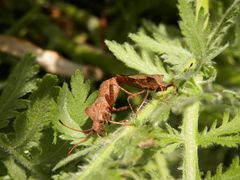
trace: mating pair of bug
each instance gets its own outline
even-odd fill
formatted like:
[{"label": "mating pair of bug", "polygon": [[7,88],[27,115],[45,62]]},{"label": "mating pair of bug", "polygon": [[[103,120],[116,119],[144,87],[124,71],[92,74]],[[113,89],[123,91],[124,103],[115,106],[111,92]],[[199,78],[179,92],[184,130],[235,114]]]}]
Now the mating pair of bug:
[{"label": "mating pair of bug", "polygon": [[[112,112],[120,111],[125,110],[129,108],[133,111],[130,101],[131,98],[138,96],[145,93],[144,99],[140,105],[137,109],[137,111],[142,107],[146,100],[150,90],[155,91],[162,91],[166,90],[170,86],[173,84],[165,84],[163,81],[163,75],[156,75],[132,75],[128,76],[124,75],[118,75],[102,82],[99,89],[99,94],[97,98],[93,103],[93,104],[85,109],[86,114],[89,116],[92,121],[92,128],[85,130],[79,130],[68,126],[64,124],[60,121],[64,126],[75,131],[88,134],[87,136],[77,143],[69,150],[68,155],[81,143],[85,141],[95,132],[99,136],[100,133],[104,131],[104,125],[107,123],[117,124],[124,125],[129,125],[125,122],[121,121],[120,122],[112,121]],[[117,108],[113,107],[121,90],[125,92],[128,96],[127,100],[129,105]],[[135,93],[129,92],[120,86],[124,84],[128,84],[127,85],[142,89],[142,91]]]}]

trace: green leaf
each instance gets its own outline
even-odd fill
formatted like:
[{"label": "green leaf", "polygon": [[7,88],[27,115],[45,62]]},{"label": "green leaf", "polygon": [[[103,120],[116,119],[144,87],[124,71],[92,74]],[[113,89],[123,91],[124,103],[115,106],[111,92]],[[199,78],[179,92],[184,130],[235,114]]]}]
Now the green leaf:
[{"label": "green leaf", "polygon": [[0,128],[7,126],[10,118],[14,118],[17,114],[17,110],[25,107],[27,102],[22,99],[18,99],[20,98],[26,94],[32,91],[35,87],[36,82],[33,78],[38,71],[38,66],[34,65],[35,61],[35,59],[31,56],[29,55],[25,55],[16,66],[13,71],[10,75],[8,79],[7,84],[2,93],[0,99]]},{"label": "green leaf", "polygon": [[[84,81],[83,75],[82,75],[80,71],[76,71],[74,75],[72,76],[71,81],[71,92],[65,82],[63,86],[60,90],[60,92],[58,98],[58,105],[59,119],[66,125],[72,128],[75,128],[81,130],[80,126],[84,125],[85,124],[88,117],[86,113],[85,112],[85,108],[89,106],[95,99],[97,95],[97,91],[90,94],[90,82],[88,81]],[[64,126],[57,120],[53,122],[54,128],[58,131],[65,134],[61,136],[63,139],[74,140],[76,141],[72,142],[73,144],[81,138],[85,136],[84,133],[80,133],[70,129]]]},{"label": "green leaf", "polygon": [[228,44],[224,44],[226,45],[213,47],[210,49],[210,47],[204,61],[207,62],[209,62],[219,55],[228,48],[229,45]]},{"label": "green leaf", "polygon": [[72,154],[69,156],[61,160],[57,163],[53,169],[53,171],[55,171],[60,168],[66,165],[74,160],[79,159],[81,157],[86,155],[90,151],[94,148],[93,144],[91,147],[87,148],[84,149],[84,150],[76,152],[77,153]]},{"label": "green leaf", "polygon": [[190,50],[194,55],[196,59],[200,62],[205,61],[204,57],[206,56],[207,52],[207,39],[208,35],[207,28],[205,28],[205,24],[206,16],[205,18],[202,11],[199,12],[199,18],[197,19],[194,13],[192,5],[186,0],[179,0],[179,4],[178,9],[179,7],[179,13],[182,20],[178,23],[181,29],[181,31],[185,38],[187,44]]},{"label": "green leaf", "polygon": [[141,55],[140,56],[131,44],[125,43],[121,45],[114,41],[105,41],[109,49],[116,57],[116,58],[124,63],[129,67],[134,69],[142,73],[147,74],[163,74],[165,78],[169,80],[170,77],[169,76],[166,71],[161,62],[156,56],[154,57],[150,56],[145,50],[141,51]]},{"label": "green leaf", "polygon": [[233,135],[240,132],[240,112],[238,111],[235,117],[230,121],[229,120],[229,113],[225,113],[224,115],[222,124],[218,127],[216,127],[217,125],[216,120],[212,125],[212,126],[208,132],[206,128],[199,137],[199,138],[198,142],[200,146],[206,147],[213,144],[218,144],[224,146],[232,147],[236,147],[240,142],[240,136],[238,135]]},{"label": "green leaf", "polygon": [[204,137],[200,139],[199,143],[203,148],[206,147],[210,146],[211,145],[216,144],[227,147],[237,147],[240,143],[240,136],[226,136],[220,137],[222,136],[218,137],[212,136],[210,137]]},{"label": "green leaf", "polygon": [[171,108],[170,107],[169,105],[163,102],[159,102],[157,108],[153,110],[153,111],[150,117],[149,118],[149,122],[153,124],[154,127],[157,127],[162,124],[162,123],[167,121],[169,117]]},{"label": "green leaf", "polygon": [[0,148],[2,149],[10,155],[11,155],[11,159],[12,157],[17,162],[27,169],[32,175],[36,176],[41,179],[45,179],[46,178],[45,174],[44,174],[37,168],[33,162],[26,157],[26,153],[24,152],[20,152],[13,147],[9,142],[10,142],[9,138],[4,134],[0,134]]},{"label": "green leaf", "polygon": [[[172,26],[167,24],[163,24],[155,25],[154,23],[147,20],[143,20],[143,28],[145,29],[142,31],[146,33],[144,34],[153,34],[154,38],[155,36],[157,41],[159,37],[161,41],[163,38],[164,40],[172,42],[176,42],[175,43],[180,45],[181,43],[180,38],[179,40],[180,35],[180,31],[179,30],[176,26]],[[141,29],[140,30],[141,32]]]},{"label": "green leaf", "polygon": [[[159,145],[161,145],[161,147],[167,147],[165,146],[173,144],[178,143],[178,144],[183,143],[183,140],[179,133],[177,134],[175,134],[176,132],[173,134],[173,132],[168,133],[160,132],[157,135],[156,133],[156,137],[159,141]],[[176,130],[170,127],[168,127],[169,129],[170,131],[170,129],[174,130]],[[165,153],[167,153],[166,151]]]},{"label": "green leaf", "polygon": [[208,46],[212,48],[211,49],[214,47],[218,47],[222,42],[224,37],[227,33],[228,30],[236,21],[237,16],[240,14],[240,0],[235,0],[232,4],[227,10],[220,20],[218,20],[216,25],[214,27],[216,28],[214,28],[209,36],[208,41]]},{"label": "green leaf", "polygon": [[154,180],[161,179],[166,179],[170,180],[174,179],[170,174],[170,172],[168,168],[168,164],[166,159],[164,155],[159,152],[158,151],[155,155],[154,153],[153,159],[146,164],[148,165],[145,165],[144,170],[152,177],[150,178]]},{"label": "green leaf", "polygon": [[207,65],[202,68],[203,80],[204,78],[203,82],[206,83],[210,83],[214,81],[215,81],[217,75],[217,71],[216,68],[212,67],[214,66],[209,66]]},{"label": "green leaf", "polygon": [[[146,29],[147,32],[143,31],[144,32],[140,31],[139,33],[135,34],[130,34],[131,39],[136,42],[138,46],[142,47],[140,48],[145,48],[160,55],[164,59],[166,63],[172,64],[171,69],[172,69],[176,72],[183,72],[187,70],[189,70],[189,68],[194,69],[196,66],[196,61],[194,58],[193,54],[186,49],[183,48],[182,43],[180,38],[180,34],[179,30],[175,27],[173,26],[169,26],[165,24],[160,24],[157,26],[154,24],[148,21],[144,21],[143,23],[144,27],[144,31]],[[143,34],[146,37],[142,37]]]},{"label": "green leaf", "polygon": [[137,33],[139,34],[130,34],[130,38],[139,46],[146,49],[158,54],[162,56],[160,57],[167,63],[171,64],[172,66],[171,68],[177,73],[181,73],[185,71],[188,67],[189,68],[191,63],[195,63],[195,61],[192,54],[181,46],[181,45],[178,41],[174,41],[166,38],[159,33],[160,34],[155,34],[154,39],[142,33]]},{"label": "green leaf", "polygon": [[39,84],[37,90],[31,94],[29,98],[30,102],[27,110],[18,115],[14,122],[14,127],[15,133],[5,134],[0,134],[0,147],[7,153],[19,164],[24,167],[35,176],[36,176],[45,180],[46,176],[39,167],[36,167],[36,162],[32,161],[41,151],[40,143],[39,141],[42,136],[44,128],[48,127],[52,119],[57,118],[57,107],[54,98],[56,98],[58,92],[55,86],[57,82],[56,76],[46,75]]},{"label": "green leaf", "polygon": [[188,81],[187,81],[183,84],[181,89],[180,92],[186,95],[190,96],[194,97],[192,96],[200,95],[202,92],[201,86],[198,85],[198,78],[194,78],[196,79],[191,79]]},{"label": "green leaf", "polygon": [[215,175],[211,177],[211,173],[209,171],[206,178],[204,179],[207,180],[239,180],[240,178],[240,173],[239,158],[237,158],[239,157],[235,158],[232,162],[231,166],[224,172],[222,171],[222,167],[220,164],[218,167]]},{"label": "green leaf", "polygon": [[57,107],[54,99],[58,93],[54,87],[57,82],[56,76],[46,75],[43,79],[39,85],[38,89],[30,97],[30,103],[27,111],[20,114],[17,118],[14,123],[14,127],[16,132],[16,138],[13,143],[13,146],[17,147],[22,146],[26,146],[26,145],[30,148],[36,146],[38,146],[39,140],[41,137],[41,132],[43,128],[49,125],[52,120],[57,118]]},{"label": "green leaf", "polygon": [[80,126],[82,126],[85,122],[88,117],[86,113],[85,112],[85,108],[90,105],[92,104],[96,97],[96,92],[89,94],[90,90],[90,81],[88,80],[85,81],[83,76],[79,70],[77,70],[73,76],[72,76],[70,84],[71,86],[71,94],[70,94],[68,99],[67,99],[69,114],[78,124]]},{"label": "green leaf", "polygon": [[66,172],[60,172],[60,173],[53,175],[52,178],[54,180],[70,180],[77,179],[77,174],[76,173]]},{"label": "green leaf", "polygon": [[10,158],[6,160],[5,159],[4,164],[8,171],[8,173],[13,180],[26,180],[27,178],[25,171],[18,165],[15,162],[12,158]]}]

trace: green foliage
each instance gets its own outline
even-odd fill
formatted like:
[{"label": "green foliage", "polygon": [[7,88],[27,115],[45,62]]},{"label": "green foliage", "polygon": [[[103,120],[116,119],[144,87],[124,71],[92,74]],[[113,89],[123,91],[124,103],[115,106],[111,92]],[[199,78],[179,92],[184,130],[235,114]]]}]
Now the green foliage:
[{"label": "green foliage", "polygon": [[[212,33],[214,33],[215,29],[211,29],[209,24],[207,23],[208,15],[203,14],[202,8],[200,11],[198,18],[196,18],[191,4],[184,0],[179,0],[179,8],[181,19],[179,25],[188,49],[184,48],[181,42],[177,39],[171,37],[170,33],[166,33],[160,28],[153,27],[154,30],[150,33],[146,31],[142,31],[136,34],[130,34],[130,38],[135,42],[134,46],[127,43],[121,46],[121,45],[115,42],[105,41],[109,48],[117,58],[123,62],[128,66],[142,73],[149,74],[154,74],[159,73],[164,75],[166,82],[173,78],[172,74],[175,75],[174,79],[188,79],[192,77],[194,73],[199,73],[200,70],[209,64],[213,64],[212,60],[226,49],[228,45],[226,44],[221,47],[221,43],[215,44],[209,44],[208,41],[212,41]],[[232,25],[232,21],[237,14],[236,9],[231,6],[225,14],[234,13],[221,20],[225,22],[229,22],[222,26],[227,30]],[[171,66],[166,69],[166,66],[163,66],[163,61]],[[140,50],[133,47],[140,47]],[[140,55],[136,52],[141,51]],[[152,25],[149,22],[150,28]]]},{"label": "green foliage", "polygon": [[[226,12],[223,19],[224,23],[220,22],[221,30],[219,28],[217,32],[220,32],[218,43],[208,43],[209,40],[217,39],[211,35],[216,33],[216,28],[211,29],[208,14],[200,8],[198,13],[193,11],[192,4],[184,0],[179,0],[179,8],[181,20],[179,24],[181,32],[184,36],[184,41],[187,47],[182,46],[182,43],[172,38],[168,35],[163,33],[160,28],[152,26],[153,32],[148,32],[144,30],[136,34],[129,34],[135,44],[131,45],[126,43],[122,45],[112,42],[106,41],[109,48],[119,60],[123,61],[126,65],[146,74],[154,74],[156,70],[144,68],[149,62],[152,64],[148,68],[153,66],[158,67],[160,73],[164,75],[167,81],[173,78],[175,82],[178,79],[187,78],[188,80],[181,85],[178,90],[181,94],[177,97],[173,103],[175,107],[173,109],[177,107],[181,104],[181,110],[177,113],[183,113],[182,125],[180,133],[172,127],[167,124],[165,132],[158,131],[158,137],[162,140],[158,142],[164,147],[161,152],[169,153],[175,150],[182,144],[184,148],[183,165],[183,179],[201,179],[198,164],[198,155],[197,150],[198,146],[207,147],[210,145],[216,144],[229,147],[237,147],[239,143],[239,116],[237,112],[234,119],[230,121],[228,115],[225,115],[222,125],[216,128],[216,123],[214,123],[210,130],[205,129],[200,135],[198,131],[200,103],[204,93],[202,84],[214,81],[216,74],[216,70],[210,65],[214,63],[212,60],[224,50],[226,49],[227,45],[221,46],[223,37],[220,35],[226,35],[227,31],[233,22],[238,13],[236,10],[240,6],[233,8],[233,6],[238,4],[237,0]],[[156,66],[156,61],[145,61],[138,54],[144,51],[151,57],[157,56],[161,67]],[[169,66],[163,66],[163,62],[169,64]],[[167,99],[171,105],[171,99]]]},{"label": "green foliage", "polygon": [[[76,147],[74,153],[66,157],[69,148],[87,136],[80,131],[92,127],[92,122],[85,112],[86,107],[90,106],[97,97],[97,92],[91,90],[91,81],[85,80],[79,69],[71,78],[69,84],[64,81],[61,87],[57,87],[58,79],[52,75],[46,75],[42,78],[36,79],[37,70],[32,56],[25,56],[15,67],[3,88],[0,100],[0,160],[0,178],[39,179],[170,179],[196,180],[201,179],[239,179],[239,158],[235,158],[231,165],[227,167],[226,157],[234,157],[230,153],[240,145],[240,131],[239,88],[225,87],[220,83],[215,81],[218,70],[214,62],[216,57],[228,47],[230,48],[223,56],[228,57],[228,53],[237,59],[238,55],[232,48],[239,49],[239,45],[231,46],[228,37],[232,36],[230,26],[236,26],[240,5],[240,0],[235,0],[229,7],[221,17],[217,17],[217,24],[211,18],[206,0],[203,8],[198,1],[178,0],[179,19],[179,29],[165,23],[158,26],[149,21],[145,21],[139,31],[130,33],[129,37],[131,41],[120,44],[115,41],[105,41],[109,49],[119,61],[125,63],[125,67],[115,70],[100,59],[95,65],[101,64],[107,72],[122,72],[126,74],[134,71],[127,71],[128,67],[142,74],[163,74],[164,82],[170,86],[165,91],[151,92],[143,107],[136,114],[126,111],[126,113],[112,112],[113,121],[127,119],[131,125],[125,126],[110,124],[105,124],[105,129],[108,134],[101,138],[94,134],[90,136],[88,140]],[[95,32],[98,19],[85,11],[80,11],[76,6],[61,2],[57,5],[69,17],[87,27],[87,31]],[[88,58],[85,53],[95,52],[94,57],[113,58],[101,51],[92,51],[86,47],[74,48],[73,43],[66,47],[68,41],[62,37],[47,45],[51,47],[57,47],[65,52],[73,52],[68,56]],[[23,29],[26,22],[31,21],[31,13],[41,15],[41,20],[47,24],[45,15],[37,8],[30,11],[14,26],[7,31],[14,34],[19,29]],[[214,174],[215,169],[207,169],[207,165],[201,165],[201,159],[214,160],[215,155],[218,161],[223,161]],[[140,5],[132,15],[140,14],[153,5],[146,7]],[[116,107],[126,101],[126,96],[119,95]],[[210,150],[211,146],[222,152],[221,158]],[[60,33],[59,29],[54,25],[50,32]],[[199,149],[206,151],[206,155],[199,154]],[[217,162],[211,162],[213,167],[217,167]],[[92,38],[91,40],[100,44],[99,40]],[[221,6],[216,6],[216,10],[220,11]],[[217,60],[221,64],[222,55]],[[97,23],[90,26],[89,21]],[[124,2],[118,2],[120,7]],[[87,20],[82,17],[83,12]],[[239,33],[239,28],[234,28]],[[61,45],[57,46],[57,40]],[[137,101],[142,97],[136,97]],[[225,75],[226,81],[229,76]],[[224,150],[219,150],[222,146]]]},{"label": "green foliage", "polygon": [[[167,63],[171,64],[172,66],[171,68],[177,73],[179,74],[183,72],[186,68],[189,68],[190,64],[195,62],[191,53],[185,49],[183,49],[179,41],[173,40],[167,39],[169,38],[164,38],[162,34],[158,33],[157,35],[157,33],[153,35],[153,39],[141,33],[137,34],[130,34],[131,39],[137,44],[141,47],[151,51],[160,55],[163,60]],[[178,60],[181,59],[181,61]]]},{"label": "green foliage", "polygon": [[56,105],[53,98],[57,96],[57,91],[53,88],[56,84],[56,77],[48,75],[43,78],[43,79],[36,92],[35,92],[29,97],[30,103],[27,111],[22,113],[18,116],[14,122],[15,136],[16,136],[12,144],[15,148],[16,147],[28,146],[29,149],[36,146],[39,142],[42,132],[41,134],[42,129],[50,124],[51,120],[56,119],[57,112]]},{"label": "green foliage", "polygon": [[73,140],[73,144],[80,140],[78,139],[84,137],[84,133],[80,133],[73,130],[69,129],[61,124],[59,120],[69,127],[81,130],[82,129],[78,126],[81,126],[85,124],[88,117],[85,112],[85,108],[91,104],[96,97],[96,92],[90,93],[90,84],[89,80],[85,81],[80,71],[76,71],[74,75],[72,76],[70,84],[71,86],[71,92],[69,89],[66,83],[64,83],[62,88],[60,90],[59,95],[57,101],[58,105],[58,109],[59,119],[55,119],[55,121],[52,121],[54,128],[58,131],[64,134],[64,136],[60,136],[64,139],[66,139]]},{"label": "green foliage", "polygon": [[219,46],[222,42],[228,30],[236,21],[236,19],[239,14],[240,6],[240,2],[239,0],[235,0],[222,17],[216,24],[215,28],[212,31],[208,40],[209,47]]},{"label": "green foliage", "polygon": [[240,178],[240,173],[239,173],[240,168],[239,163],[239,158],[237,158],[239,157],[235,158],[232,162],[231,166],[224,172],[223,173],[222,166],[223,165],[219,165],[216,171],[216,174],[215,175],[211,177],[211,173],[209,171],[206,178],[204,179],[208,180],[212,180],[227,179],[236,180]]},{"label": "green foliage", "polygon": [[207,29],[205,25],[206,19],[204,16],[202,11],[200,11],[200,14],[198,19],[196,19],[193,9],[191,5],[191,4],[184,0],[179,0],[179,13],[182,20],[182,21],[178,22],[181,29],[181,31],[185,38],[186,42],[187,45],[190,51],[194,54],[195,58],[199,61],[203,60],[207,54],[207,40],[208,34]]},{"label": "green foliage", "polygon": [[201,135],[199,139],[199,144],[204,147],[206,147],[213,144],[218,144],[222,146],[233,147],[237,147],[240,142],[240,138],[238,134],[240,131],[240,116],[239,111],[238,111],[235,117],[230,121],[229,120],[229,113],[225,113],[223,119],[222,123],[219,127],[215,127],[217,126],[217,121],[214,121],[214,122],[209,130],[208,132],[207,130],[207,126],[204,130]]},{"label": "green foliage", "polygon": [[[17,175],[23,179],[26,177],[26,174],[21,167],[25,169],[33,175],[39,178],[46,178],[46,175],[37,165],[42,162],[37,160],[37,158],[42,152],[42,148],[40,145],[40,140],[43,134],[43,130],[47,128],[50,124],[51,120],[57,118],[57,108],[56,104],[54,100],[58,92],[54,87],[57,81],[56,77],[47,75],[38,84],[37,90],[32,93],[29,98],[29,102],[27,105],[27,109],[18,114],[14,121],[14,132],[0,134],[0,148],[7,153],[5,156],[6,160],[4,162],[10,176],[15,178]],[[30,69],[34,67],[33,65],[29,67],[29,64],[24,64]],[[30,82],[26,82],[21,86],[25,87]],[[21,90],[22,88],[20,85],[19,87]],[[32,57],[30,62],[33,60]],[[22,68],[25,69],[24,65]],[[20,61],[20,66],[22,63]]]},{"label": "green foliage", "polygon": [[1,121],[0,128],[2,128],[8,125],[9,121],[10,118],[14,118],[17,114],[17,110],[25,108],[27,102],[23,99],[21,99],[21,97],[32,91],[35,88],[36,80],[33,80],[33,78],[37,72],[38,67],[35,64],[33,67],[34,62],[34,58],[32,56],[28,55],[24,57],[23,57],[18,64],[14,69],[12,74],[8,77],[7,84],[2,93],[0,99],[0,113]]},{"label": "green foliage", "polygon": [[167,75],[166,71],[162,65],[161,61],[156,56],[155,58],[151,56],[147,52],[143,51],[142,51],[141,55],[138,54],[130,44],[126,43],[123,45],[119,45],[118,43],[109,41],[105,41],[105,42],[109,47],[109,48],[114,54],[117,58],[124,62],[127,66],[132,68],[142,73],[147,74],[164,74],[166,77]]},{"label": "green foliage", "polygon": [[4,164],[8,170],[9,176],[13,179],[27,179],[27,177],[25,171],[20,167],[16,164],[12,158],[8,158],[10,159],[4,161]]},{"label": "green foliage", "polygon": [[[205,15],[202,9],[200,9],[198,17],[195,17],[194,12],[191,6],[191,4],[184,0],[180,0],[179,3],[179,7],[180,15],[182,19],[179,23],[182,32],[185,38],[187,44],[190,50],[194,55],[198,62],[198,69],[202,68],[203,63],[204,64],[208,64],[212,63],[211,60],[212,60],[226,49],[228,45],[220,46],[220,42],[217,46],[208,44],[208,41],[211,41],[211,33],[215,31],[213,30],[215,29],[211,30],[207,21],[207,19],[209,15]],[[228,23],[229,27],[231,26]],[[227,21],[226,18],[225,21]]]},{"label": "green foliage", "polygon": [[165,157],[160,153],[156,153],[153,157],[153,159],[149,161],[147,165],[145,166],[144,170],[149,173],[150,177],[155,180],[160,179],[170,179],[168,180],[174,179],[170,174]]}]

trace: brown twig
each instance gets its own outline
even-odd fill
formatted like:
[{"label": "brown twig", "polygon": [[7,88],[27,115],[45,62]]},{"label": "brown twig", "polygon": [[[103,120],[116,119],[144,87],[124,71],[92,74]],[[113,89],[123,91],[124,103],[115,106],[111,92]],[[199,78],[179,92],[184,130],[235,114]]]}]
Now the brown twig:
[{"label": "brown twig", "polygon": [[83,75],[87,78],[95,80],[99,80],[102,79],[103,73],[99,68],[90,66],[77,64],[65,58],[58,53],[58,52],[50,50],[45,50],[26,40],[25,40],[11,36],[5,35],[0,35],[0,51],[11,54],[12,55],[20,57],[27,53],[31,53],[36,56],[37,62],[40,66],[48,72],[54,74],[66,76],[70,76],[74,73],[76,69],[80,69],[83,73]]}]

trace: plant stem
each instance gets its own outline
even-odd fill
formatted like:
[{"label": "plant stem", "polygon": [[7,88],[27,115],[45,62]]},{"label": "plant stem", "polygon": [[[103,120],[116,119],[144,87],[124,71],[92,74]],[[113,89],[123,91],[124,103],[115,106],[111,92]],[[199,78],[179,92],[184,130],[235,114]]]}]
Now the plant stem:
[{"label": "plant stem", "polygon": [[184,149],[183,170],[184,170],[183,175],[183,179],[186,180],[193,180],[200,179],[200,176],[198,164],[198,148],[197,144],[198,124],[199,106],[200,102],[198,101],[186,108],[183,115],[183,128],[182,132],[184,137]]}]

